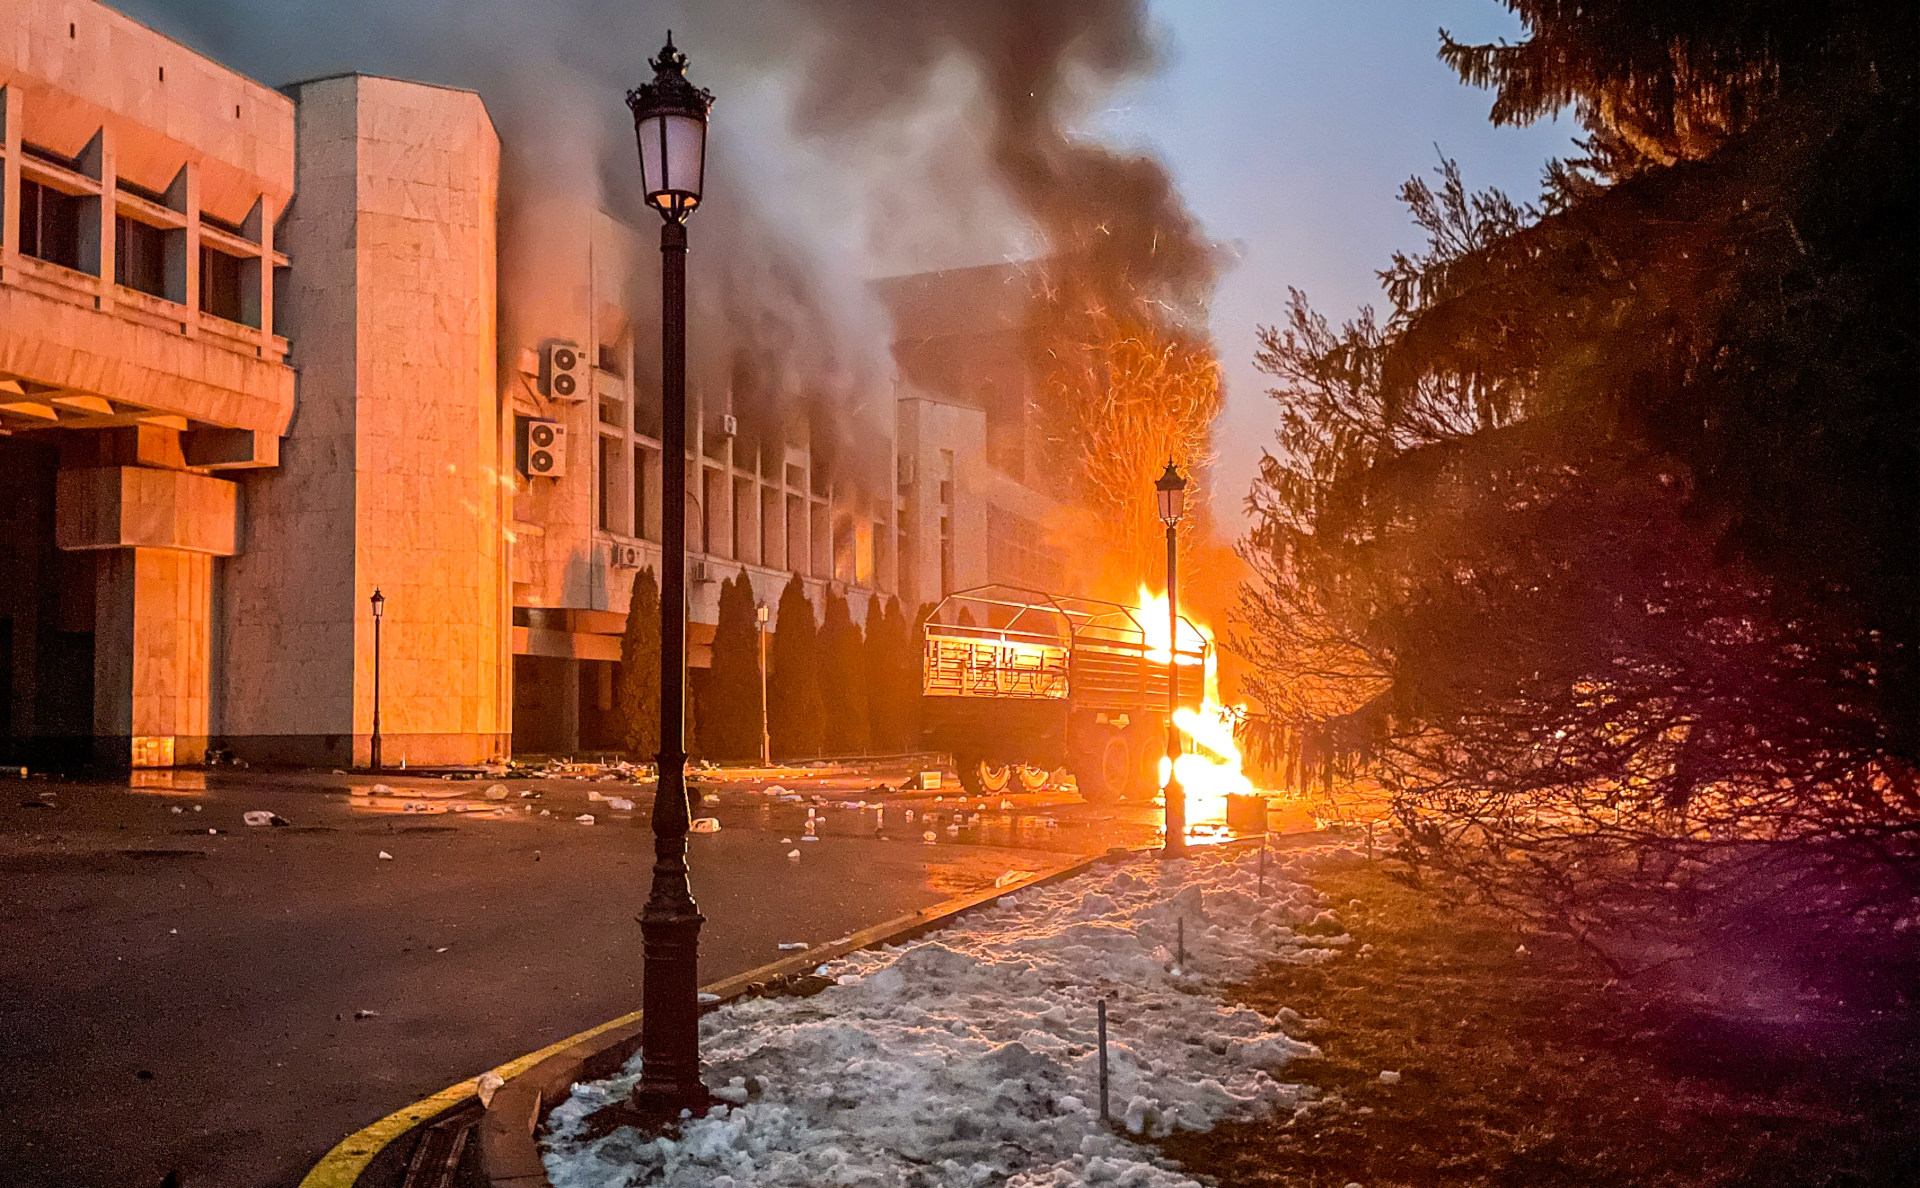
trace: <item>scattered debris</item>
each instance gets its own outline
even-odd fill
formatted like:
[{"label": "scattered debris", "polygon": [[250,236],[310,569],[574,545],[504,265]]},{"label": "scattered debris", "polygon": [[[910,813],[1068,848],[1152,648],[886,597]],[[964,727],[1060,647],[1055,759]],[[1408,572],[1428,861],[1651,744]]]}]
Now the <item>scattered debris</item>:
[{"label": "scattered debris", "polygon": [[379,1017],[379,1012],[365,1009],[355,1010],[353,1017],[357,1020],[363,1020],[371,1018]]},{"label": "scattered debris", "polygon": [[488,1108],[495,1093],[505,1084],[505,1079],[498,1073],[491,1070],[482,1074],[476,1081],[476,1094],[479,1098],[483,1108]]},{"label": "scattered debris", "polygon": [[804,942],[783,942],[778,944],[777,948],[782,951],[805,950],[810,947],[808,943]]},{"label": "scattered debris", "polygon": [[169,806],[169,812],[176,814],[184,814],[184,809],[180,806]]},{"label": "scattered debris", "polygon": [[922,833],[923,842],[930,845],[937,843],[937,834],[933,831],[929,830]]},{"label": "scattered debris", "polygon": [[1400,1071],[1384,1070],[1379,1073],[1378,1079],[1382,1084],[1391,1085],[1400,1083],[1402,1075]]},{"label": "scattered debris", "polygon": [[510,793],[504,784],[495,783],[489,786],[484,793],[485,798],[491,800],[503,800],[508,798]]},{"label": "scattered debris", "polygon": [[700,992],[697,996],[697,1001],[701,1004],[710,1004],[720,1002],[720,996],[716,994],[705,992]]},{"label": "scattered debris", "polygon": [[609,808],[616,811],[631,812],[634,808],[634,800],[618,797],[611,797],[606,799]]},{"label": "scattered debris", "polygon": [[821,839],[817,836],[810,833],[800,838],[801,842],[817,842]]},{"label": "scattered debris", "polygon": [[721,826],[718,818],[702,817],[693,820],[690,824],[690,833],[711,834],[720,832]]},{"label": "scattered debris", "polygon": [[244,812],[243,817],[246,824],[252,827],[271,826],[282,827],[291,825],[290,821],[271,811],[254,810]]},{"label": "scattered debris", "polygon": [[591,825],[595,824],[596,819],[593,814],[581,814],[574,818],[575,822],[584,825]]},{"label": "scattered debris", "polygon": [[393,860],[393,855],[387,851],[381,850],[378,854],[378,860]]},{"label": "scattered debris", "polygon": [[795,849],[787,853],[788,860],[793,863],[798,863],[801,858],[801,850]]},{"label": "scattered debris", "polygon": [[1009,870],[996,879],[994,885],[998,888],[1003,888],[1024,880],[1035,877],[1037,872],[1029,870]]}]

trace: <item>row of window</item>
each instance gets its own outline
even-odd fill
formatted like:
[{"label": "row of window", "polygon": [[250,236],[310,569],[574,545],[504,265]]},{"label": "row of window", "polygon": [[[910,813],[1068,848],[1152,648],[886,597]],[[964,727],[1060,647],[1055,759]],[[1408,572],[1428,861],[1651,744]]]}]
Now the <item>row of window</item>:
[{"label": "row of window", "polygon": [[[22,179],[18,218],[20,251],[25,255],[81,272],[97,272],[98,252],[87,250],[94,233],[98,197],[70,195],[27,179]],[[119,285],[179,304],[185,304],[185,231],[154,226],[123,213],[115,216],[114,281]],[[227,321],[258,326],[257,302],[250,300],[249,275],[259,261],[239,258],[202,243],[199,252],[199,309]]]}]

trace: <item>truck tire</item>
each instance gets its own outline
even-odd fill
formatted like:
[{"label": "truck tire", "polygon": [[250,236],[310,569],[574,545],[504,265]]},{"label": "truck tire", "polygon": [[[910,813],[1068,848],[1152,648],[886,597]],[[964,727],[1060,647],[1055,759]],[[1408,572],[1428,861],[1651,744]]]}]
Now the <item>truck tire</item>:
[{"label": "truck tire", "polygon": [[965,792],[975,797],[983,796],[985,792],[982,776],[983,757],[977,753],[955,753],[954,759],[958,781]]},{"label": "truck tire", "polygon": [[1090,804],[1107,806],[1125,795],[1134,781],[1135,756],[1125,737],[1118,733],[1109,733],[1103,738],[1096,738],[1076,756],[1073,770],[1082,796]]}]

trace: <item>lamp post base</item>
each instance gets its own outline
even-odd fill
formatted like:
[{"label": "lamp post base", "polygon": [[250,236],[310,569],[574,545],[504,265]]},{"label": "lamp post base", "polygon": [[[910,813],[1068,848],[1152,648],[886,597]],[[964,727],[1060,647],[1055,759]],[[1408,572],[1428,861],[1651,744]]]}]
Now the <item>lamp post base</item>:
[{"label": "lamp post base", "polygon": [[706,1114],[714,1102],[701,1077],[697,1038],[699,1010],[697,980],[698,934],[705,919],[689,902],[682,904],[650,902],[641,918],[645,956],[643,979],[643,1062],[641,1079],[627,1098],[602,1108],[586,1119],[589,1133],[597,1137],[625,1125],[647,1134],[661,1134],[680,1124],[683,1112],[695,1118]]},{"label": "lamp post base", "polygon": [[1185,813],[1184,790],[1177,780],[1170,780],[1164,789],[1165,803],[1165,832],[1162,850],[1160,856],[1164,859],[1186,858],[1188,854]]}]

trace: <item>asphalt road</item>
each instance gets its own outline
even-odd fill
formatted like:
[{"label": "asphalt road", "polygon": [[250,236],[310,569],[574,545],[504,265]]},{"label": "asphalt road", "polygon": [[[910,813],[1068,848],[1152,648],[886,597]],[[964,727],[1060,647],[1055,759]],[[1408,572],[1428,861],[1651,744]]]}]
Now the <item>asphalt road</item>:
[{"label": "asphalt road", "polygon": [[[183,1188],[291,1188],[339,1138],[445,1086],[638,1007],[641,908],[650,868],[646,788],[579,781],[509,781],[506,802],[426,800],[426,792],[477,797],[484,785],[390,778],[395,798],[351,795],[366,778],[239,774],[144,788],[8,780],[0,785],[0,1119],[0,1182],[15,1188],[157,1185],[173,1170]],[[905,773],[876,771],[853,778],[786,778],[783,783],[819,803],[773,800],[736,781],[703,809],[723,821],[722,832],[690,839],[695,892],[705,916],[700,973],[703,984],[777,960],[781,942],[823,942],[978,888],[1011,869],[1037,869],[1116,844],[1153,844],[1153,805],[1097,814],[1069,791],[1025,795],[954,828],[952,797],[882,796],[866,789]],[[278,812],[292,827],[247,827],[244,810]],[[636,799],[632,812],[588,799],[592,791]],[[802,844],[809,807],[821,840]],[[885,809],[835,807],[860,798]]]}]

